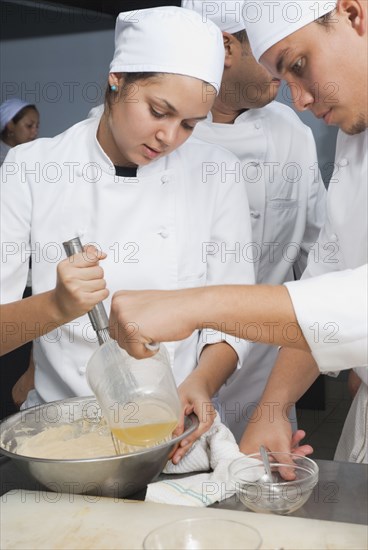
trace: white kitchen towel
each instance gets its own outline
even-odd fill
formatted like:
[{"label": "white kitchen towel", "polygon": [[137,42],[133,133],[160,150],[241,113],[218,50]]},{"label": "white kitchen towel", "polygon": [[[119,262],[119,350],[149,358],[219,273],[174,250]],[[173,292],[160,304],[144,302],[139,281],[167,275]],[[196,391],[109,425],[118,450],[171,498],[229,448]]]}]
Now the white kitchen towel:
[{"label": "white kitchen towel", "polygon": [[[145,500],[149,502],[194,506],[206,506],[230,497],[235,493],[236,481],[229,478],[229,466],[235,459],[246,456],[240,450],[231,431],[222,423],[217,413],[213,426],[195,442],[192,448],[176,466],[170,460],[164,470],[164,474],[183,474],[191,472],[201,472],[212,469],[212,473],[203,473],[183,478],[167,479],[149,484],[148,486]],[[248,458],[250,464],[259,464],[258,460]]]}]

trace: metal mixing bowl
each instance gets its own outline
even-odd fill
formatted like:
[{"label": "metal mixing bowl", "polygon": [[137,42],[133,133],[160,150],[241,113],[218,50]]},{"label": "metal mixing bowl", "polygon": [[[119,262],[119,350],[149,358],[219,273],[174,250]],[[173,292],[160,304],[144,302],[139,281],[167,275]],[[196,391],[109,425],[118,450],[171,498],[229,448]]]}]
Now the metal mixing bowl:
[{"label": "metal mixing bowl", "polygon": [[9,417],[0,423],[0,452],[13,460],[17,466],[50,490],[58,492],[114,497],[124,497],[135,493],[157,478],[163,469],[174,446],[198,427],[198,420],[195,415],[185,418],[185,433],[160,445],[124,455],[82,459],[55,459],[35,458],[17,454],[17,446],[20,438],[31,437],[49,428],[68,424],[90,426],[93,430],[101,421],[101,412],[94,396],[75,398],[53,402],[27,409]]},{"label": "metal mixing bowl", "polygon": [[[304,504],[310,497],[314,488],[318,481],[319,470],[318,466],[312,459],[302,456],[285,453],[282,457],[281,453],[273,452],[268,452],[273,478],[273,482],[264,481],[265,470],[259,454],[248,455],[260,461],[251,465],[247,457],[237,459],[229,466],[229,473],[236,486],[236,492],[240,501],[252,511],[264,513],[287,514],[294,512]],[[279,473],[280,469],[292,471],[295,475],[295,480],[284,480]],[[292,461],[292,464],[285,464],[281,458],[287,454]]]}]

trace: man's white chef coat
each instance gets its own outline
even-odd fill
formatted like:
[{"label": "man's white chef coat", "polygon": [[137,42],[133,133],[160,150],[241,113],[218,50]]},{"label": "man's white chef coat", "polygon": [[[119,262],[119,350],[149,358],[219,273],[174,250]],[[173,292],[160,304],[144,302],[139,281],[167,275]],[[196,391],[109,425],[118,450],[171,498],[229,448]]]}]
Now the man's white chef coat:
[{"label": "man's white chef coat", "polygon": [[[332,371],[367,365],[367,257],[368,253],[367,232],[368,130],[355,136],[348,136],[340,132],[338,136],[335,169],[329,189],[327,207],[327,220],[309,260],[302,282],[292,283],[287,285],[299,323],[321,371]],[[310,280],[319,275],[326,275],[321,278]]]},{"label": "man's white chef coat", "polygon": [[[229,152],[192,139],[170,155],[138,169],[137,178],[116,177],[114,167],[97,142],[96,135],[99,119],[93,118],[76,125],[54,139],[43,139],[12,149],[2,168],[1,211],[2,236],[1,304],[20,299],[26,283],[29,253],[32,249],[33,293],[37,294],[55,288],[56,266],[65,256],[61,243],[79,235],[83,243],[94,243],[109,255],[102,265],[110,294],[119,289],[172,289],[224,283],[254,283],[253,263],[241,254],[251,242],[251,228],[246,194],[243,186],[237,181],[232,169],[237,161]],[[36,389],[41,399],[47,401],[92,393],[85,378],[86,364],[98,345],[87,315],[54,330],[34,342],[35,378]],[[196,333],[181,343],[168,345],[177,384],[196,367],[197,356],[206,343],[227,340],[236,350],[241,361],[250,344],[210,331],[200,335]],[[225,162],[229,172],[214,171],[213,166]],[[106,300],[107,311],[111,304]],[[172,311],[173,324],[176,313]]]},{"label": "man's white chef coat", "polygon": [[338,137],[335,172],[328,192],[327,219],[314,252],[310,255],[307,268],[300,282],[287,284],[297,318],[320,370],[326,372],[358,367],[354,369],[363,381],[349,412],[335,456],[335,459],[368,462],[368,323],[367,268],[368,242],[367,238],[368,200],[367,194],[368,176],[368,130],[362,133],[354,136],[348,136],[340,132]]},{"label": "man's white chef coat", "polygon": [[[293,270],[298,277],[306,267],[309,250],[314,245],[325,218],[325,188],[320,176],[315,144],[311,131],[290,108],[274,101],[264,108],[248,110],[239,116],[233,124],[219,124],[208,121],[198,124],[195,131],[195,136],[206,141],[224,146],[239,158],[241,179],[246,188],[251,212],[256,283],[281,284],[294,278]],[[277,347],[260,344],[252,344],[251,350],[243,365],[220,391],[218,398],[223,418],[239,440],[252,413],[262,394],[269,374],[276,359]]]}]

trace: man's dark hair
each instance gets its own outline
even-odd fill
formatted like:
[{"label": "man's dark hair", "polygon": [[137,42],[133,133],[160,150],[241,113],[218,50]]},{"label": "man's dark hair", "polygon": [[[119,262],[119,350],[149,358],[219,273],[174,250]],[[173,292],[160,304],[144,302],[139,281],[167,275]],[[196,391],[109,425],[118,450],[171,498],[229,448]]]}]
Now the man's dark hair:
[{"label": "man's dark hair", "polygon": [[231,34],[241,43],[249,43],[249,41],[247,33],[245,29],[242,30]]}]

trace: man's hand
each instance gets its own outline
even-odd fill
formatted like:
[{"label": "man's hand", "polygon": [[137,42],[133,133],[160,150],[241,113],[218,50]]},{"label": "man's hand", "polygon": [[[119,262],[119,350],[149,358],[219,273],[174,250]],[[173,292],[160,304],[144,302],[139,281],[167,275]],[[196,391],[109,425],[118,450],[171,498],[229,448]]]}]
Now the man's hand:
[{"label": "man's hand", "polygon": [[197,328],[192,320],[192,310],[188,304],[186,298],[193,295],[196,289],[181,291],[119,291],[113,295],[110,316],[110,333],[122,348],[126,349],[129,354],[137,358],[151,357],[155,352],[146,348],[146,344],[157,342],[174,341],[186,339]]},{"label": "man's hand", "polygon": [[[313,452],[313,448],[309,445],[305,445],[299,446],[299,444],[305,436],[304,430],[298,430],[292,435],[291,424],[285,414],[278,414],[274,410],[272,419],[269,418],[269,409],[263,409],[264,415],[255,422],[250,422],[247,427],[242,437],[240,444],[240,449],[243,453],[248,454],[258,453],[261,445],[265,446],[267,451],[281,453],[284,455],[277,458],[288,464],[293,462],[287,454],[294,453],[303,456],[307,456]],[[291,471],[280,469],[280,473],[284,479],[289,480],[295,479],[295,475]]]}]

